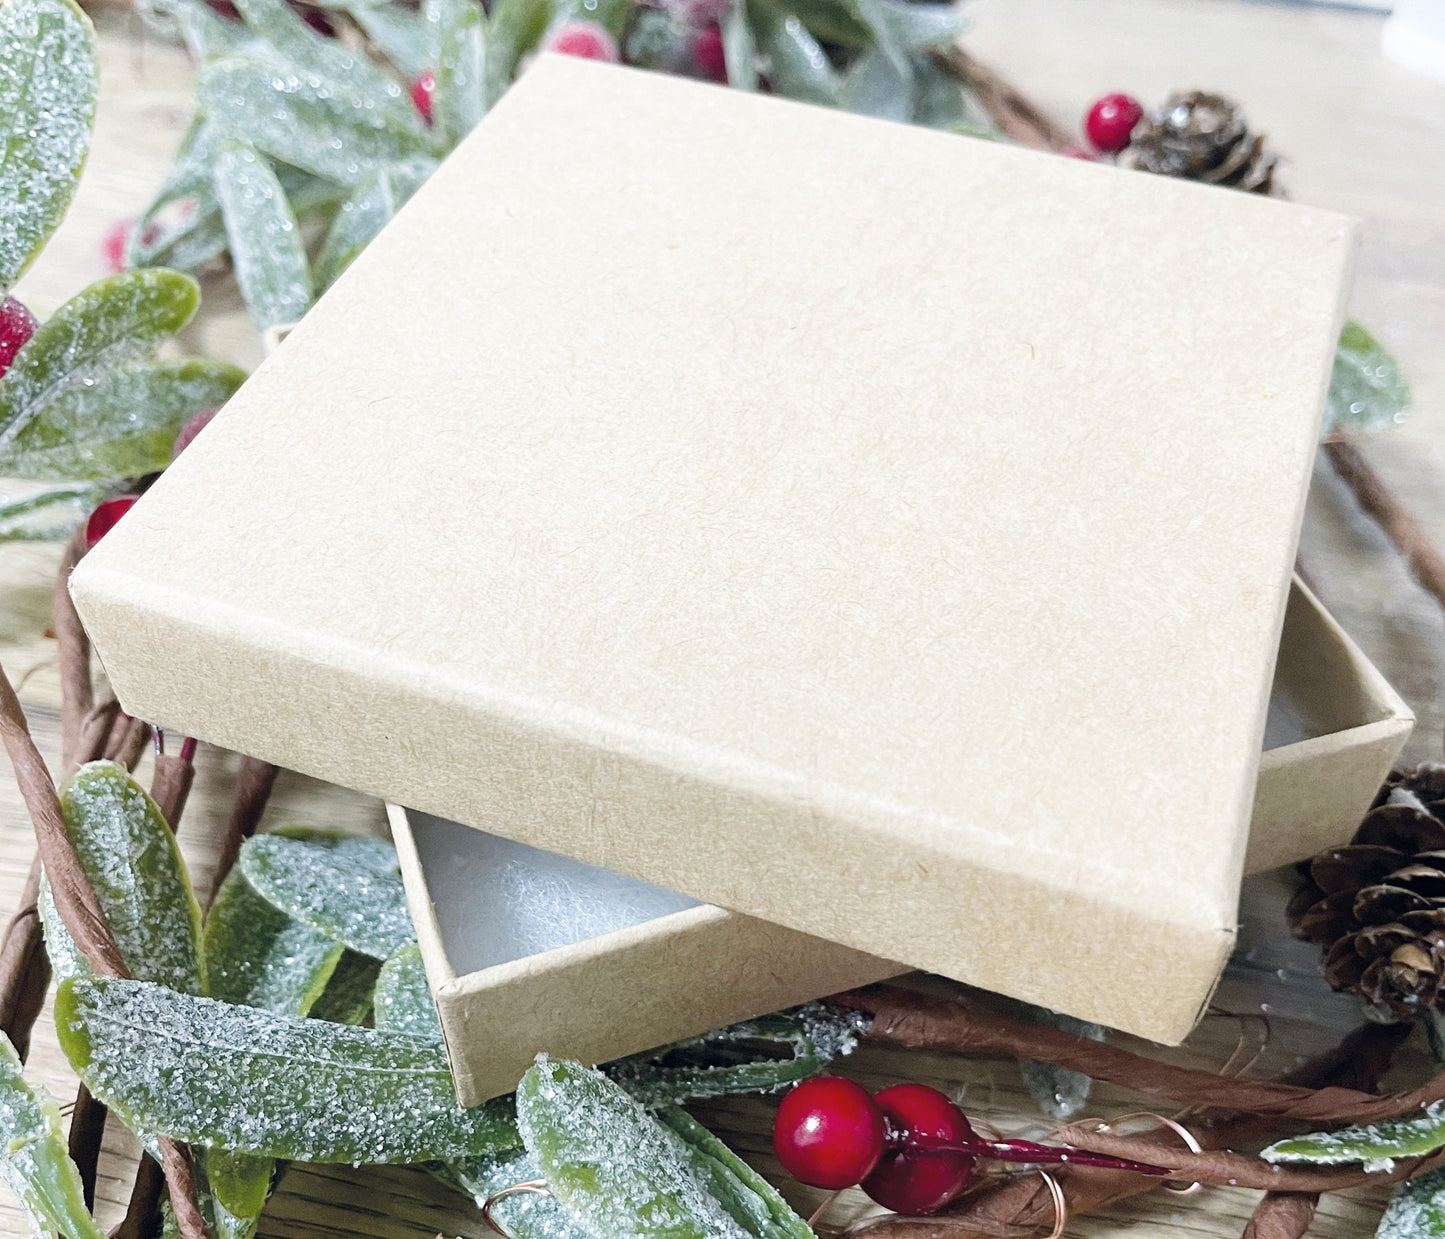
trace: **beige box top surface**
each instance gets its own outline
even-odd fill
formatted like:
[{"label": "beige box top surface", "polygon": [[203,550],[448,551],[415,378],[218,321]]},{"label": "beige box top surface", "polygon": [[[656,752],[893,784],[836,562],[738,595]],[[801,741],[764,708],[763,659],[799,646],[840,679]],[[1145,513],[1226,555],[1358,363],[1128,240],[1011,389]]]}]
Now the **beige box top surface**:
[{"label": "beige box top surface", "polygon": [[1181,1037],[1205,999],[1230,942],[1272,666],[1354,228],[1330,213],[613,67],[544,56],[75,575],[75,596],[126,707],[161,723],[853,946],[1161,1038]]}]

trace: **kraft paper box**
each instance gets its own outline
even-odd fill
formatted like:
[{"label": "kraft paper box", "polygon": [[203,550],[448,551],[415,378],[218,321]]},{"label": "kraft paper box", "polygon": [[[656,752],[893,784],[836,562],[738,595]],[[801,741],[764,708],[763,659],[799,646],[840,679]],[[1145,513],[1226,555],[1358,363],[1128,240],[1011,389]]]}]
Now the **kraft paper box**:
[{"label": "kraft paper box", "polygon": [[73,593],[126,709],[157,723],[808,935],[1165,1041],[1181,1039],[1205,1004],[1232,943],[1275,654],[1353,244],[1354,224],[1327,212],[625,69],[543,56],[297,327],[209,428],[74,574]]}]

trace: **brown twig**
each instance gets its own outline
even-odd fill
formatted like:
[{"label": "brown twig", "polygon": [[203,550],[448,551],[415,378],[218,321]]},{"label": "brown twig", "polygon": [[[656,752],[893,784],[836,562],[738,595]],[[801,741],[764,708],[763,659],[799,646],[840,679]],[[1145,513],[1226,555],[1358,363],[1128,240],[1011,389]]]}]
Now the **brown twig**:
[{"label": "brown twig", "polygon": [[223,840],[207,904],[213,902],[225,879],[237,861],[243,842],[254,834],[259,825],[279,772],[277,766],[249,757],[243,757],[237,773],[232,811]]},{"label": "brown twig", "polygon": [[109,1233],[109,1239],[150,1239],[165,1183],[165,1177],[158,1163],[147,1154],[142,1154],[125,1216]]},{"label": "brown twig", "polygon": [[1303,1239],[1313,1221],[1319,1200],[1318,1193],[1280,1193],[1270,1192],[1263,1197],[1242,1234],[1241,1239]]},{"label": "brown twig", "polygon": [[50,975],[48,960],[45,953],[37,904],[42,870],[37,859],[32,865],[21,898],[20,907],[8,925],[0,952],[0,1028],[23,1060],[27,1058],[33,1026],[44,1006]]},{"label": "brown twig", "polygon": [[1369,464],[1355,443],[1343,437],[1333,437],[1324,442],[1324,450],[1336,472],[1352,491],[1363,510],[1374,519],[1405,560],[1415,578],[1441,605],[1445,607],[1445,559],[1435,547],[1421,524],[1396,496]]},{"label": "brown twig", "polygon": [[1240,1079],[1163,1063],[1106,1042],[1094,1042],[1053,1027],[973,1012],[958,1003],[930,997],[894,986],[880,985],[835,996],[831,1001],[870,1013],[874,1018],[867,1037],[915,1048],[945,1049],[965,1053],[1025,1058],[1057,1064],[1152,1097],[1185,1105],[1237,1111],[1319,1126],[1375,1121],[1407,1115],[1445,1097],[1445,1072],[1418,1089],[1385,1097],[1335,1085],[1318,1088],[1291,1083]]},{"label": "brown twig", "polygon": [[[38,849],[49,880],[56,909],[93,972],[102,977],[123,978],[129,973],[64,825],[55,786],[29,732],[23,711],[4,671],[0,666],[0,732],[36,834]],[[185,1239],[212,1239],[197,1204],[195,1180],[187,1149],[166,1137],[158,1137],[157,1142],[178,1223]]]},{"label": "brown twig", "polygon": [[935,56],[939,62],[973,92],[980,104],[1004,135],[1022,144],[1036,149],[1061,151],[1076,145],[1076,137],[1055,122],[1006,79],[959,47],[936,50]]},{"label": "brown twig", "polygon": [[83,528],[76,531],[62,557],[52,598],[52,624],[57,639],[62,701],[62,768],[69,769],[75,760],[82,723],[94,705],[90,663],[91,644],[68,592],[69,576],[85,552],[85,532]]},{"label": "brown twig", "polygon": [[[921,1228],[913,1221],[888,1217],[862,1227],[865,1239],[1025,1239],[1053,1226],[1055,1219],[1053,1198],[1037,1176],[1027,1175],[986,1182]],[[1287,1083],[1317,1087],[1346,1082],[1370,1086],[1386,1069],[1409,1030],[1407,1026],[1366,1025],[1345,1039],[1337,1048],[1313,1060],[1285,1078]],[[1053,1172],[1063,1191],[1070,1216],[1088,1215],[1119,1201],[1157,1188],[1158,1182],[1138,1175],[1062,1167]],[[1253,1115],[1229,1115],[1211,1111],[1194,1127],[1203,1147],[1223,1147],[1257,1133],[1260,1119]],[[1168,1166],[1179,1141],[1167,1131],[1159,1131],[1131,1142],[1137,1153],[1147,1150],[1149,1160]],[[1371,1182],[1384,1181],[1372,1175]]]}]

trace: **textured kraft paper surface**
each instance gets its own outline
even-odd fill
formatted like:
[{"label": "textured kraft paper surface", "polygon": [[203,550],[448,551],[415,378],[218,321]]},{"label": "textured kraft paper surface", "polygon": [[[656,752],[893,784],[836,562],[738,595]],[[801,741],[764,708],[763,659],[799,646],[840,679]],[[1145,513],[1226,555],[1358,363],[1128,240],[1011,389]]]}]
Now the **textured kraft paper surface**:
[{"label": "textured kraft paper surface", "polygon": [[543,56],[74,575],[73,593],[126,709],[160,724],[852,947],[1168,1042],[1184,1036],[1207,999],[1230,945],[1271,672],[1353,241],[1353,223],[1327,212],[620,68]]},{"label": "textured kraft paper surface", "polygon": [[1312,720],[1314,732],[1293,743],[1267,749],[1261,756],[1245,869],[1252,874],[1308,857],[1350,840],[1412,731],[1414,718],[1411,710],[1307,587],[1297,578],[1289,596],[1272,692],[1296,703]]}]

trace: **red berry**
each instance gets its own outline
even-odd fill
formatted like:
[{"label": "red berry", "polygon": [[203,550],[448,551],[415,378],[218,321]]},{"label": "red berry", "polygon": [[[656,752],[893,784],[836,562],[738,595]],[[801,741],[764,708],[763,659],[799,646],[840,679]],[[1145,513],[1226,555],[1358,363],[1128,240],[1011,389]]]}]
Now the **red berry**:
[{"label": "red berry", "polygon": [[111,274],[118,274],[126,269],[126,252],[128,240],[135,221],[124,217],[113,222],[102,235],[101,248],[102,261],[107,272]]},{"label": "red berry", "polygon": [[412,83],[411,98],[414,106],[426,124],[431,125],[433,118],[433,97],[437,80],[433,71],[427,69]]},{"label": "red berry", "polygon": [[0,302],[0,376],[7,372],[15,357],[33,335],[38,325],[37,320],[27,307],[14,297],[6,296]]},{"label": "red berry", "polygon": [[970,1180],[977,1156],[953,1150],[928,1151],[928,1143],[948,1145],[970,1144],[977,1139],[963,1111],[941,1092],[925,1085],[907,1082],[878,1092],[873,1099],[887,1118],[888,1148],[872,1173],[862,1181],[863,1190],[874,1201],[901,1214],[916,1216],[935,1212],[955,1198]]},{"label": "red berry", "polygon": [[1105,153],[1116,153],[1128,146],[1133,130],[1143,115],[1143,108],[1135,98],[1126,94],[1115,93],[1104,96],[1095,102],[1088,112],[1085,121],[1085,132],[1090,143],[1099,151]]},{"label": "red berry", "polygon": [[561,24],[548,35],[543,45],[544,50],[576,57],[614,63],[620,62],[620,54],[616,41],[608,31],[596,22],[586,21],[569,21]]},{"label": "red berry", "polygon": [[885,1153],[885,1115],[867,1091],[853,1081],[833,1076],[820,1076],[800,1083],[783,1100],[776,1115],[773,1132],[774,1149],[785,1170],[801,1183],[830,1190],[853,1186],[867,1177]]},{"label": "red berry", "polygon": [[694,59],[698,69],[704,78],[719,83],[726,84],[728,80],[725,51],[720,28],[715,24],[704,27],[697,35],[694,45]]},{"label": "red berry", "polygon": [[137,495],[121,495],[102,502],[90,516],[87,522],[85,532],[87,550],[91,549],[115,526],[137,501]]},{"label": "red berry", "polygon": [[0,303],[0,376],[8,371],[16,355],[29,340],[37,328],[37,320],[25,305],[12,296],[6,296]]},{"label": "red berry", "polygon": [[201,412],[190,418],[182,427],[173,445],[171,457],[173,462],[219,412],[220,408],[212,408]]}]

